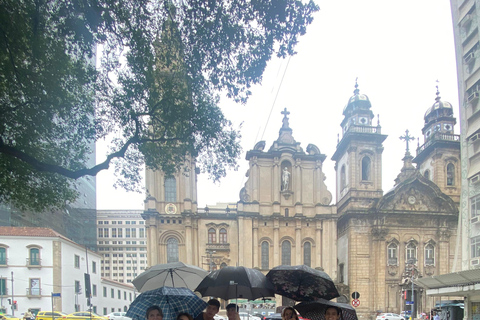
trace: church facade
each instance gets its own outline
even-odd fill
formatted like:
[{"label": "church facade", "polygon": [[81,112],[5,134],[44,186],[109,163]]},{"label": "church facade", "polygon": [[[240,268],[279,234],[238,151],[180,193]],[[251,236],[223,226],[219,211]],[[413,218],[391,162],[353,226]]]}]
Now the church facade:
[{"label": "church facade", "polygon": [[[378,311],[398,313],[411,307],[405,301],[414,301],[415,311],[424,312],[433,307],[434,301],[424,295],[421,289],[411,283],[413,278],[449,272],[454,256],[460,190],[459,141],[453,130],[455,122],[451,105],[441,101],[438,95],[435,104],[426,112],[424,130],[425,144],[418,147],[415,159],[408,150],[409,134],[403,136],[408,145],[403,167],[397,178],[395,188],[385,193],[382,188],[382,161],[383,143],[388,136],[381,133],[381,127],[372,123],[374,117],[368,97],[360,93],[357,86],[344,111],[344,119],[341,124],[343,134],[332,157],[336,170],[336,204],[332,204],[332,195],[324,183],[325,177],[322,167],[326,157],[315,144],[308,144],[304,150],[294,138],[287,111],[281,112],[284,116],[277,140],[266,150],[266,141],[260,141],[245,155],[249,165],[246,184],[239,192],[239,202],[210,208],[198,208],[195,161],[186,162],[183,171],[170,176],[158,171],[146,171],[146,183],[148,194],[143,215],[147,232],[148,266],[177,261],[200,266],[208,270],[229,266],[240,265],[258,269],[265,273],[275,266],[303,264],[326,271],[336,283],[341,295],[338,301],[350,303],[352,292],[359,292],[361,304],[357,309],[358,315],[371,316]],[[293,302],[278,298],[276,304],[289,304]]]}]

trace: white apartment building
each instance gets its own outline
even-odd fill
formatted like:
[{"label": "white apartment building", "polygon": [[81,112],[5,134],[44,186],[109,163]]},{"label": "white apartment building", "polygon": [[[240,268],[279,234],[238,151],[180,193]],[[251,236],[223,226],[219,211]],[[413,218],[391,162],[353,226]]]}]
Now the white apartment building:
[{"label": "white apartment building", "polygon": [[97,244],[98,252],[102,255],[101,266],[101,276],[122,283],[130,283],[136,276],[144,271],[147,265],[147,252],[145,222],[141,215],[144,212],[140,210],[97,210]]}]

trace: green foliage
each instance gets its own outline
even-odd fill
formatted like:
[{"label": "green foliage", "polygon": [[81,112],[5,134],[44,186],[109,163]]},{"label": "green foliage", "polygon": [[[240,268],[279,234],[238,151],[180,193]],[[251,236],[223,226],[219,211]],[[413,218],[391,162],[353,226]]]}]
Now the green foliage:
[{"label": "green foliage", "polygon": [[[79,196],[75,190],[76,178],[92,176],[114,164],[119,175],[119,185],[131,190],[138,189],[141,165],[170,172],[178,169],[188,155],[194,156],[200,168],[215,180],[225,175],[227,168],[234,167],[240,154],[239,133],[224,116],[218,105],[217,92],[224,91],[236,101],[245,102],[250,94],[250,86],[260,82],[267,63],[275,53],[281,57],[293,54],[299,36],[304,34],[313,14],[318,8],[312,1],[307,4],[292,0],[178,1],[176,7],[168,1],[123,0],[0,0],[0,139],[0,201],[10,202],[18,208],[40,210],[51,207],[60,207]],[[111,152],[103,163],[93,166],[87,165],[94,141],[112,137]]]}]

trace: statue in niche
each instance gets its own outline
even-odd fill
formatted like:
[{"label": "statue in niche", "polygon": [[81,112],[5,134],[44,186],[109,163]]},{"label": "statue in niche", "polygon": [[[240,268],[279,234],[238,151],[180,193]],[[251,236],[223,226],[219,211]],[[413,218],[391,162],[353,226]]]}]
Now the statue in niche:
[{"label": "statue in niche", "polygon": [[290,174],[287,167],[284,167],[282,174],[282,190],[284,191],[288,190],[289,186]]}]

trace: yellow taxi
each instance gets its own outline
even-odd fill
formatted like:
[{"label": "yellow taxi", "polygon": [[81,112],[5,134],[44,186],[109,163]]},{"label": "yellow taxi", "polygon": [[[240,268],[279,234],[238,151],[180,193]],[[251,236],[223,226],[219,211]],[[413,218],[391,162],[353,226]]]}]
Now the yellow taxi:
[{"label": "yellow taxi", "polygon": [[13,316],[8,314],[0,314],[0,320],[23,320],[18,317]]},{"label": "yellow taxi", "polygon": [[76,312],[63,316],[62,319],[73,320],[88,320],[92,319],[95,320],[108,320],[108,317],[98,315],[92,312],[82,311],[78,312]]},{"label": "yellow taxi", "polygon": [[67,315],[67,314],[57,311],[39,311],[36,316],[35,319],[36,320],[54,320],[60,318],[62,318]]}]

